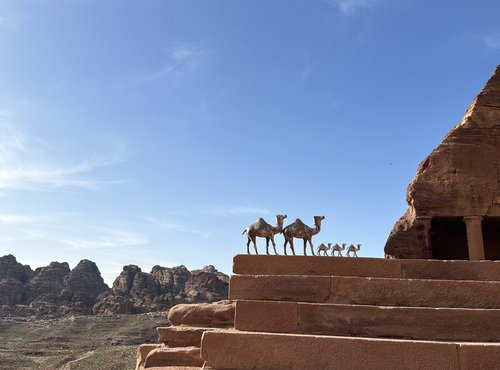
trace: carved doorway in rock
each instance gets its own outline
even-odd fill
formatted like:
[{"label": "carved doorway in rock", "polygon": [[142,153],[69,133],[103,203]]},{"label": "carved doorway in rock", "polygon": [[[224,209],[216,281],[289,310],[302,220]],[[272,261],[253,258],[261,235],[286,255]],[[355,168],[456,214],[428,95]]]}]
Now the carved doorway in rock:
[{"label": "carved doorway in rock", "polygon": [[490,260],[500,260],[500,217],[485,217],[482,222],[483,239],[485,255],[485,259]]},{"label": "carved doorway in rock", "polygon": [[432,258],[434,259],[459,260],[469,260],[467,240],[466,225],[461,217],[451,217],[449,218],[433,218],[431,222],[431,238]]}]

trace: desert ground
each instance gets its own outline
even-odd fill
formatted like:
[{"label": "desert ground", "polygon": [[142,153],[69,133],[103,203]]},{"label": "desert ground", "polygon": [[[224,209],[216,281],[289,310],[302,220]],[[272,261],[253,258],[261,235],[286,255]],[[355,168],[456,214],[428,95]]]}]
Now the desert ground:
[{"label": "desert ground", "polygon": [[66,370],[74,369],[117,370],[135,369],[135,352],[140,344],[157,341],[156,327],[168,325],[165,313],[148,314],[105,316],[73,316],[57,319],[46,320],[0,319],[0,369],[4,370],[21,369],[42,369],[53,370],[57,369]]}]

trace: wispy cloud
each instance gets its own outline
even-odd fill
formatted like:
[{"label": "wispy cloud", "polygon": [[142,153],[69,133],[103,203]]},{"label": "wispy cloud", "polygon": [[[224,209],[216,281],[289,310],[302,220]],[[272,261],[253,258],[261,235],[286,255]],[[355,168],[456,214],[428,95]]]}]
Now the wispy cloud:
[{"label": "wispy cloud", "polygon": [[3,230],[0,238],[0,243],[17,243],[21,241],[33,240],[38,239],[45,239],[47,236],[47,234],[41,231],[33,230],[26,229],[25,225],[22,229],[12,229],[12,225],[9,225],[9,229]]},{"label": "wispy cloud", "polygon": [[500,32],[498,33],[489,35],[485,37],[484,41],[487,47],[496,50],[500,50]]},{"label": "wispy cloud", "polygon": [[61,153],[61,151],[35,135],[31,135],[12,122],[8,111],[0,111],[0,189],[7,189],[11,188],[37,190],[44,190],[50,188],[70,186],[92,189],[97,189],[104,185],[124,183],[124,180],[101,180],[85,177],[96,169],[111,166],[124,161],[127,156],[126,145],[118,142],[110,144],[110,148],[100,153],[95,153],[84,159],[69,160],[69,153]]},{"label": "wispy cloud", "polygon": [[237,215],[254,214],[262,215],[266,215],[271,213],[271,211],[267,209],[258,208],[244,207],[216,207],[208,211],[214,215],[224,217],[229,217]]},{"label": "wispy cloud", "polygon": [[383,0],[325,0],[327,4],[328,4],[333,8],[339,11],[344,14],[350,14],[354,13],[359,10],[375,8],[374,7],[379,4]]},{"label": "wispy cloud", "polygon": [[150,217],[145,217],[144,219],[158,226],[161,230],[168,231],[172,231],[185,233],[194,234],[199,236],[205,239],[207,239],[213,236],[213,232],[207,232],[198,230],[193,228],[188,225],[170,221],[165,219]]},{"label": "wispy cloud", "polygon": [[0,224],[11,224],[28,223],[37,222],[37,218],[32,216],[28,216],[16,214],[0,214]]},{"label": "wispy cloud", "polygon": [[55,213],[49,213],[37,215],[31,215],[8,213],[4,213],[0,214],[0,224],[5,224],[9,225],[18,224],[29,223],[52,222],[57,222],[66,219],[75,215],[75,213],[67,212],[59,212]]},{"label": "wispy cloud", "polygon": [[209,55],[207,50],[195,45],[187,44],[183,44],[166,50],[165,60],[161,66],[155,70],[140,74],[138,77],[138,81],[143,82],[155,82],[165,80],[173,82],[191,77],[198,72],[204,67]]},{"label": "wispy cloud", "polygon": [[138,232],[119,229],[108,229],[106,230],[102,230],[102,233],[95,238],[91,239],[65,239],[61,240],[62,243],[68,245],[73,249],[88,249],[111,248],[144,245],[148,243],[148,238]]}]

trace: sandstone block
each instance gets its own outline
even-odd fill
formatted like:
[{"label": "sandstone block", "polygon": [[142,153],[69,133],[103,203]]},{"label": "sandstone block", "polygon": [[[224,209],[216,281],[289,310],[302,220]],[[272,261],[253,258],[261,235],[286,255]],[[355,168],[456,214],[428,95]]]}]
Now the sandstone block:
[{"label": "sandstone block", "polygon": [[172,325],[177,326],[213,327],[234,327],[234,302],[227,300],[225,301],[221,301],[210,304],[206,303],[196,304],[180,304],[173,307],[169,312],[168,319]]},{"label": "sandstone block", "polygon": [[306,333],[386,338],[398,338],[423,340],[491,342],[499,340],[500,326],[500,310],[439,308],[387,307],[319,304],[305,304],[298,304],[298,332]]},{"label": "sandstone block", "polygon": [[454,370],[459,369],[456,346],[452,343],[356,338],[300,335],[238,332],[222,333],[215,331],[204,334],[202,345],[202,356],[211,368],[223,370],[235,369],[274,370],[325,370],[336,369],[405,370],[427,369]]},{"label": "sandstone block", "polygon": [[195,367],[189,366],[162,366],[158,367],[154,366],[156,367],[149,367],[148,370],[198,370],[203,369],[197,366]]},{"label": "sandstone block", "polygon": [[400,269],[399,260],[388,260],[380,258],[349,258],[306,256],[240,255],[236,255],[233,260],[233,271],[235,274],[250,275],[292,275],[347,276],[378,277],[395,278],[400,277]]},{"label": "sandstone block", "polygon": [[432,260],[401,260],[401,277],[409,279],[430,279],[455,280],[500,281],[500,262],[496,261],[454,261]]},{"label": "sandstone block", "polygon": [[[273,302],[267,303],[259,310],[259,301],[249,303],[238,301],[235,327],[249,331],[264,332],[272,332],[275,327],[280,332],[307,334],[350,336],[381,338],[399,338],[421,340],[463,341],[491,342],[499,341],[500,323],[500,310],[494,309],[417,308],[413,307],[387,307],[352,305],[298,303],[296,308],[291,302]],[[280,315],[285,318],[283,324],[274,324],[266,317],[279,319]],[[252,312],[257,312],[259,316],[255,321],[251,319]]]},{"label": "sandstone block", "polygon": [[230,281],[230,299],[237,299],[270,300],[276,300],[312,302],[327,302],[330,295],[330,276],[289,276],[253,275],[233,275]]},{"label": "sandstone block", "polygon": [[331,295],[328,303],[368,305],[429,307],[482,308],[500,308],[500,282],[490,282],[443,280],[397,279],[373,278],[345,277],[333,277],[331,279]]},{"label": "sandstone block", "polygon": [[252,301],[238,300],[236,304],[235,329],[240,330],[255,330],[256,326],[260,330],[277,333],[281,332],[288,333],[292,333],[297,331],[297,310],[298,304],[294,302],[281,302],[259,301]]},{"label": "sandstone block", "polygon": [[500,349],[498,344],[471,344],[461,343],[458,348],[461,364],[461,370],[491,369],[497,369],[500,363]]},{"label": "sandstone block", "polygon": [[201,359],[200,354],[200,348],[193,347],[175,348],[160,347],[151,351],[147,356],[144,364],[144,368],[174,366],[184,366],[199,367],[203,366],[204,360]]},{"label": "sandstone block", "polygon": [[137,350],[136,355],[136,370],[143,369],[144,367],[144,363],[147,356],[152,350],[157,349],[161,347],[161,344],[141,344]]},{"label": "sandstone block", "polygon": [[159,341],[163,343],[169,347],[200,347],[201,343],[201,337],[205,331],[214,330],[211,328],[189,327],[183,326],[173,326],[171,327],[158,327],[157,330],[159,338]]}]

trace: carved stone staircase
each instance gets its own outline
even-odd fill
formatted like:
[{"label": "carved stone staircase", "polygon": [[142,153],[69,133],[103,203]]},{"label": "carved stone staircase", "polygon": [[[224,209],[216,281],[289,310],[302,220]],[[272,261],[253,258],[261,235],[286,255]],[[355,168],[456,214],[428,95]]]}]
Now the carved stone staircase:
[{"label": "carved stone staircase", "polygon": [[323,257],[238,255],[234,258],[233,273],[230,284],[230,298],[235,301],[234,330],[204,330],[201,345],[201,356],[205,362],[204,369],[320,370],[325,369],[489,369],[500,368],[500,262],[480,261],[393,260],[369,258],[341,258]]},{"label": "carved stone staircase", "polygon": [[204,332],[215,330],[227,330],[234,327],[234,312],[235,304],[230,301],[222,301],[212,304],[181,304],[173,307],[169,312],[168,318],[172,326],[168,327],[157,327],[160,344],[142,344],[137,351],[137,370],[143,369],[188,370],[199,369],[203,366],[204,362],[200,355],[201,339]]}]

